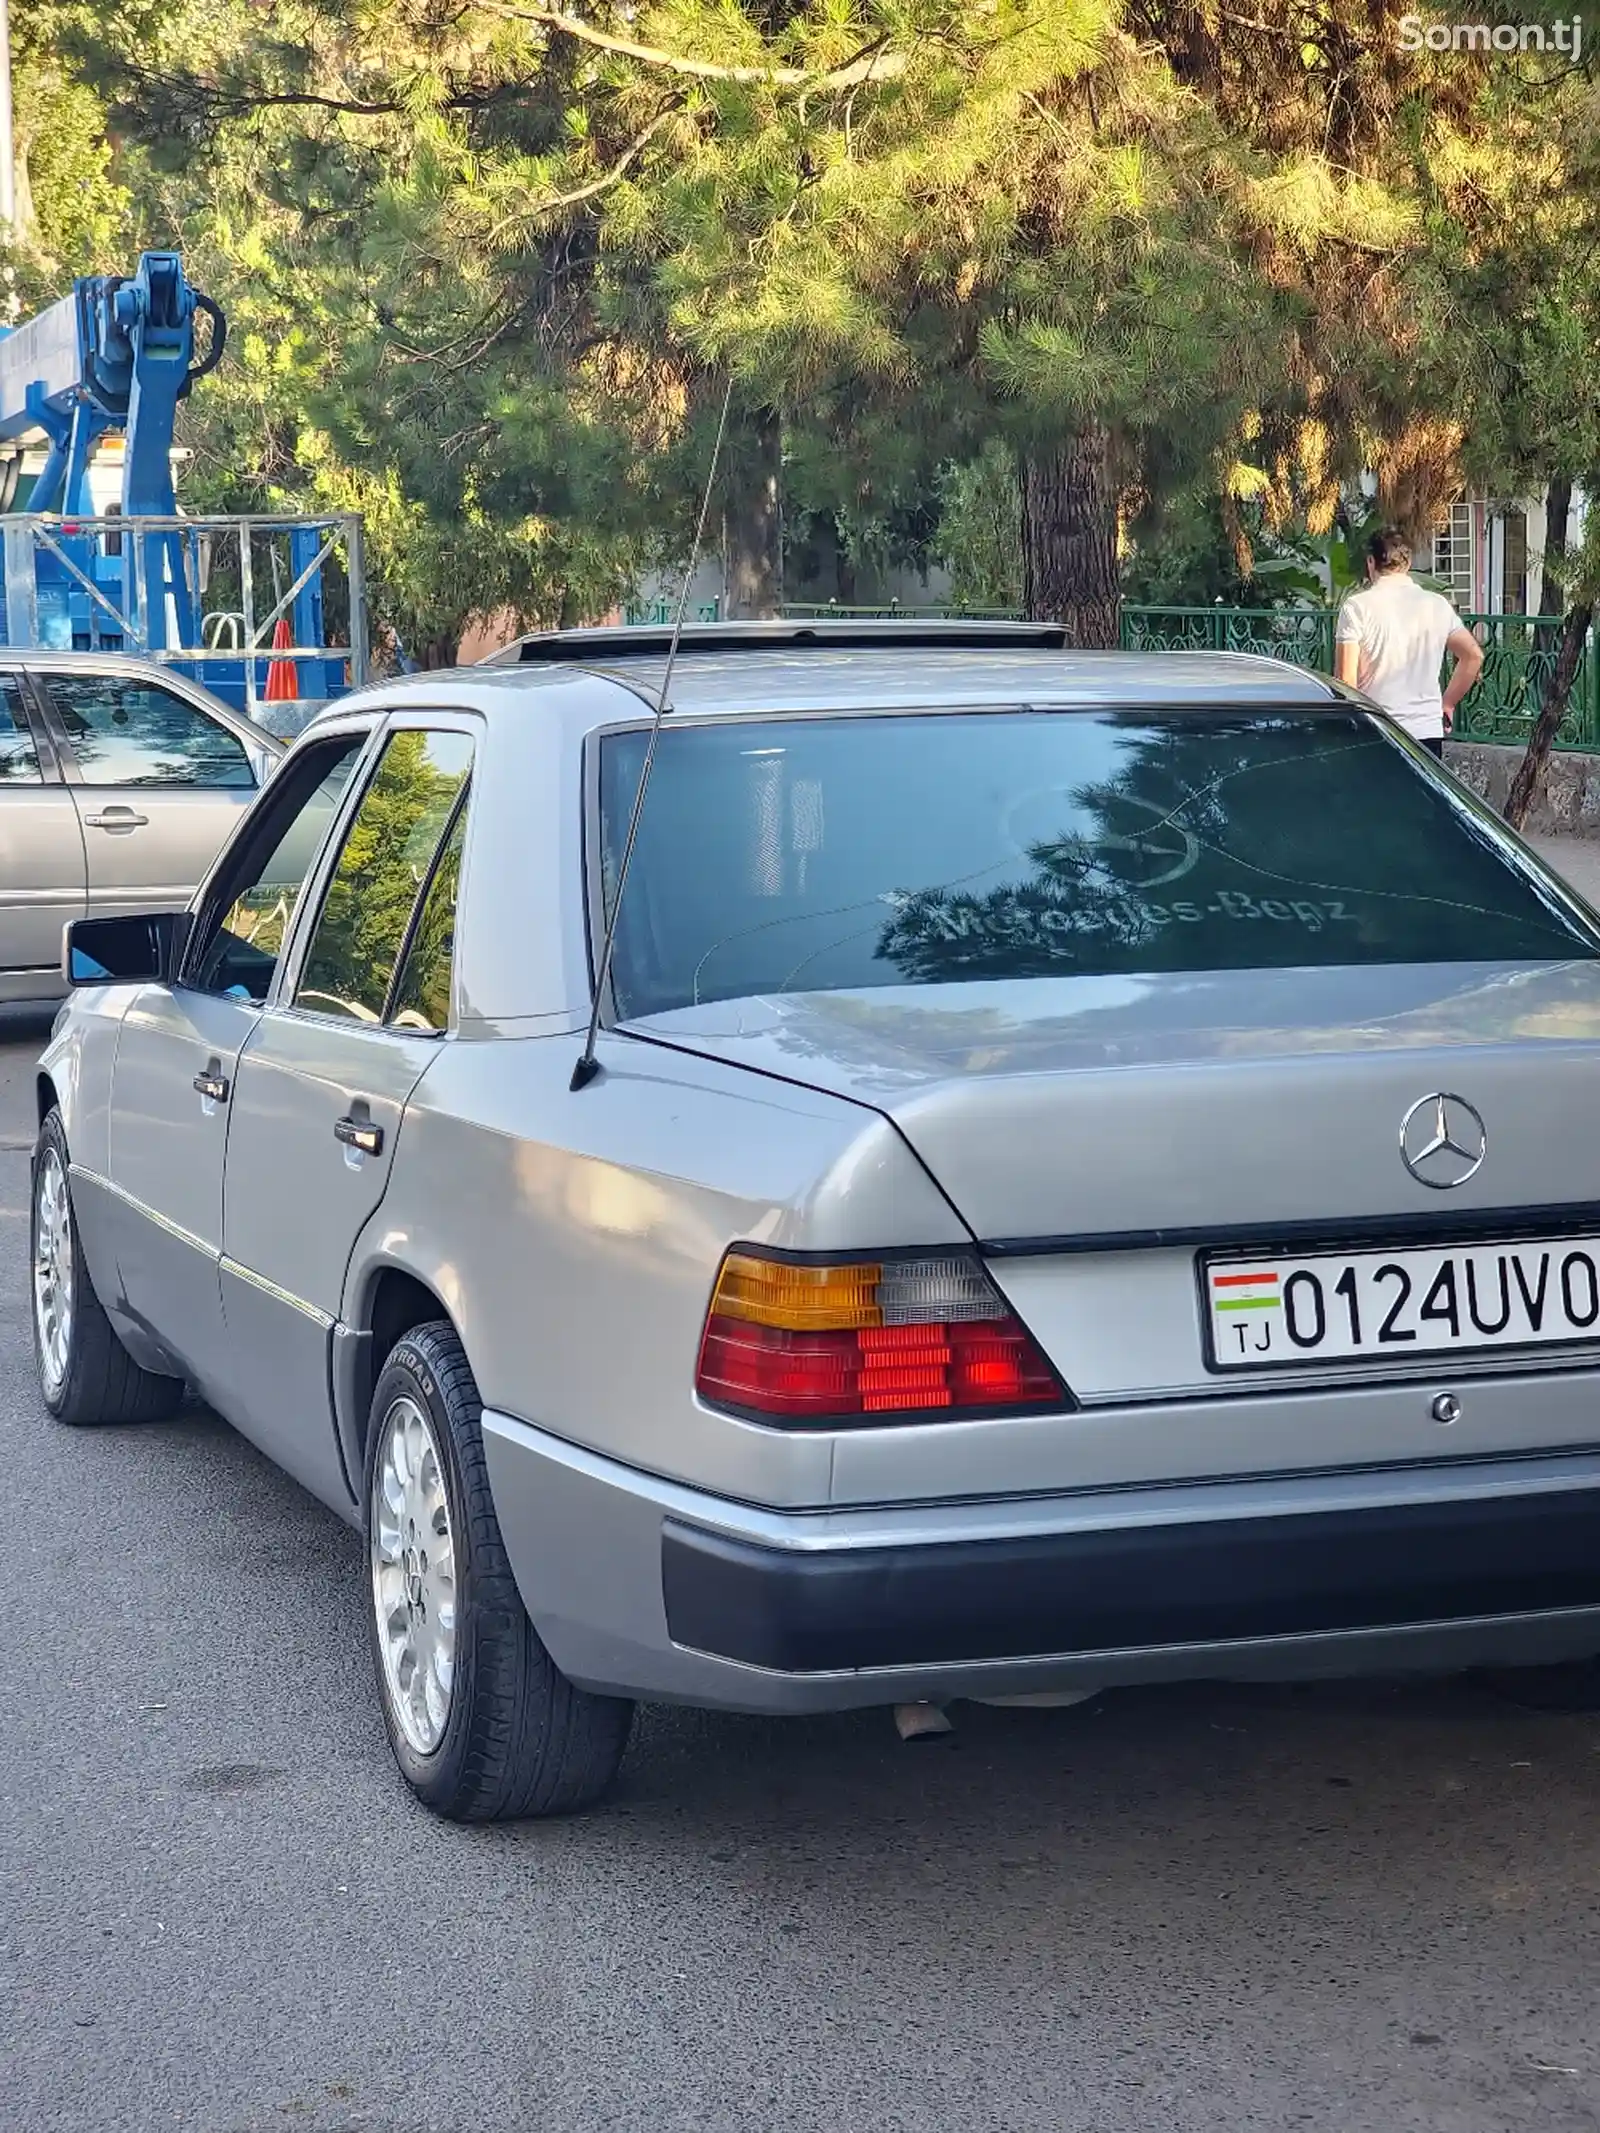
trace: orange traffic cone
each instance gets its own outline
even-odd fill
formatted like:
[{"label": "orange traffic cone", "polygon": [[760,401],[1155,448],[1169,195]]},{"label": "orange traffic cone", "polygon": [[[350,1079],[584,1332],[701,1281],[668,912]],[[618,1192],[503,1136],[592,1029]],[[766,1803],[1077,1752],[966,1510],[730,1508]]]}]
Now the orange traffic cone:
[{"label": "orange traffic cone", "polygon": [[[269,703],[296,701],[298,696],[297,661],[274,659],[269,663],[264,698]],[[287,616],[281,616],[274,627],[273,647],[275,651],[291,648],[293,644],[292,624]]]}]

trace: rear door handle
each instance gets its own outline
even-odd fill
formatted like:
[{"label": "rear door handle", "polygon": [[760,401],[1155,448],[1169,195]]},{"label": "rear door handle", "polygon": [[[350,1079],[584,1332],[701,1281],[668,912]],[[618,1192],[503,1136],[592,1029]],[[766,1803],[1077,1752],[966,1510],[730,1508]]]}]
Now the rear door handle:
[{"label": "rear door handle", "polygon": [[149,817],[121,804],[109,806],[101,812],[86,815],[84,819],[87,825],[114,832],[129,831],[148,824]]},{"label": "rear door handle", "polygon": [[229,1079],[219,1074],[203,1073],[194,1076],[193,1087],[201,1096],[219,1104],[227,1101],[230,1091]]},{"label": "rear door handle", "polygon": [[382,1128],[346,1115],[336,1119],[333,1127],[334,1137],[341,1143],[369,1155],[376,1156],[381,1153],[384,1137]]}]

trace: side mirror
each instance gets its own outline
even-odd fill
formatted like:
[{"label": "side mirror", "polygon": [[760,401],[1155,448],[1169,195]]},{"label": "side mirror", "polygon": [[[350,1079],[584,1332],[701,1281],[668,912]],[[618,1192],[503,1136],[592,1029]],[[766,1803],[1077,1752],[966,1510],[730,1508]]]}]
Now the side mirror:
[{"label": "side mirror", "polygon": [[193,922],[188,911],[76,920],[65,928],[62,974],[71,988],[117,982],[172,982]]}]

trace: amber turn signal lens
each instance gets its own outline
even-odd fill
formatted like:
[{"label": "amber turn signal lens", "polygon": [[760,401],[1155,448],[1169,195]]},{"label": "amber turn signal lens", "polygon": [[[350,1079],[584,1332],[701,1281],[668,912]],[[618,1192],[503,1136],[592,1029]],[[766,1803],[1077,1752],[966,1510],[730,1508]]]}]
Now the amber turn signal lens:
[{"label": "amber turn signal lens", "polygon": [[876,1421],[1072,1405],[1070,1397],[1032,1337],[1006,1306],[974,1254],[946,1253],[913,1258],[809,1264],[738,1250],[729,1253],[720,1272],[704,1331],[695,1386],[704,1399],[759,1419],[828,1427],[870,1416]]},{"label": "amber turn signal lens", "polygon": [[875,1294],[882,1271],[877,1263],[818,1266],[761,1258],[734,1251],[723,1262],[711,1308],[713,1314],[796,1332],[871,1327],[883,1323]]}]

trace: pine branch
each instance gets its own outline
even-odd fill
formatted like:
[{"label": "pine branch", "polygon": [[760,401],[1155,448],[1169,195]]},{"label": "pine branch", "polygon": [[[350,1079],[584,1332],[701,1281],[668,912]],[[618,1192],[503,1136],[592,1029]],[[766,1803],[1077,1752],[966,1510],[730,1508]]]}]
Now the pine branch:
[{"label": "pine branch", "polygon": [[553,195],[535,206],[501,218],[490,231],[487,241],[493,246],[505,230],[517,222],[536,219],[585,204],[599,196],[621,181],[663,125],[678,114],[678,106],[673,104],[658,112],[617,159],[595,178],[565,193]]},{"label": "pine branch", "polygon": [[695,58],[613,36],[560,9],[537,6],[494,5],[484,10],[504,18],[537,24],[573,38],[614,56],[629,58],[650,66],[700,79],[821,91],[845,90],[869,81],[885,81],[902,77],[907,63],[903,54],[884,50],[885,38],[875,39],[841,67],[819,72],[794,67],[730,65]]},{"label": "pine branch", "polygon": [[[216,80],[196,76],[180,79],[145,68],[136,61],[123,58],[117,64],[116,81],[119,94],[136,89],[171,98],[175,91],[180,99],[215,116],[242,116],[260,108],[312,108],[349,116],[373,117],[398,115],[410,108],[397,100],[365,100],[338,98],[309,91],[275,91],[258,84],[232,90]],[[532,84],[531,78],[478,87],[461,87],[442,98],[438,108],[456,111],[484,110],[523,95]]]}]

